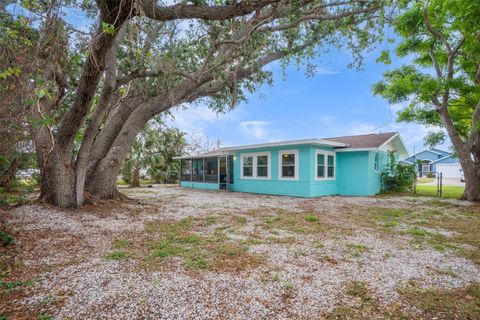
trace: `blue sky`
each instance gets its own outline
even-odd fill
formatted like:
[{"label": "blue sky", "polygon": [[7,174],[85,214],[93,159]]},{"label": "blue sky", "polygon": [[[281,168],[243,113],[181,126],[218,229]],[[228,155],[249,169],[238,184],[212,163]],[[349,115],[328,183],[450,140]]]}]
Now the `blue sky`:
[{"label": "blue sky", "polygon": [[[399,131],[410,153],[424,149],[423,138],[430,129],[420,125],[395,122],[397,112],[403,105],[390,105],[380,97],[374,97],[371,88],[374,83],[382,79],[382,75],[385,71],[406,62],[397,58],[392,64],[387,66],[376,62],[381,50],[388,48],[386,44],[380,46],[374,51],[366,55],[363,71],[346,67],[353,59],[345,49],[340,51],[336,49],[321,57],[319,64],[319,73],[308,79],[302,71],[292,67],[287,70],[287,78],[283,79],[282,71],[278,63],[268,67],[275,73],[275,84],[271,87],[266,85],[257,93],[250,96],[248,102],[240,104],[234,111],[217,115],[205,106],[199,106],[174,112],[175,118],[171,124],[187,132],[190,137],[208,137],[209,141],[221,140],[225,146],[304,138],[317,138],[391,131]],[[450,142],[438,147],[448,150]],[[392,50],[395,44],[390,44]]]}]

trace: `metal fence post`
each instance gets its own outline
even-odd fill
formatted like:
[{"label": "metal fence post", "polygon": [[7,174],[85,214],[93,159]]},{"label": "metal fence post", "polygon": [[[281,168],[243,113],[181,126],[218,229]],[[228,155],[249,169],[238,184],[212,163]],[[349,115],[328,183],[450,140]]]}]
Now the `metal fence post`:
[{"label": "metal fence post", "polygon": [[416,194],[417,178],[417,174],[415,171],[413,174],[414,178],[413,187],[413,192],[415,196]]},{"label": "metal fence post", "polygon": [[439,193],[440,197],[442,197],[443,189],[442,191],[443,187],[443,175],[444,174],[440,173],[439,182]]}]

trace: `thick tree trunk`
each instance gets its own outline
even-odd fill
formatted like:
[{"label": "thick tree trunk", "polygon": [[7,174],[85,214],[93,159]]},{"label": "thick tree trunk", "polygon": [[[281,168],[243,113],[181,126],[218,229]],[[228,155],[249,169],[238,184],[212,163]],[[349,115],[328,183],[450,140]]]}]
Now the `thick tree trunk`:
[{"label": "thick tree trunk", "polygon": [[[115,121],[107,122],[102,135],[102,142],[98,142],[103,148],[98,147],[98,151],[94,153],[97,158],[92,159],[87,172],[87,177],[85,190],[100,199],[109,199],[118,197],[118,192],[116,186],[116,180],[122,164],[133,144],[136,137],[140,131],[147,123],[151,118],[167,110],[173,106],[185,102],[190,102],[203,95],[201,93],[195,94],[196,90],[205,82],[210,78],[203,78],[195,84],[188,83],[179,86],[174,95],[169,95],[165,97],[159,97],[143,103],[138,100],[131,100],[139,104],[129,111],[129,116],[125,119],[125,114],[121,112],[122,108],[131,108],[125,101],[119,108],[119,113],[115,117]],[[113,142],[107,146],[103,142],[114,138]]]},{"label": "thick tree trunk", "polygon": [[474,201],[480,201],[480,175],[477,169],[478,164],[474,163],[476,162],[471,159],[471,152],[462,152],[461,155],[459,151],[459,159],[461,164],[465,179],[466,183],[465,184],[465,189],[463,194],[461,198],[465,200]]},{"label": "thick tree trunk", "polygon": [[18,169],[19,160],[15,157],[11,162],[9,166],[6,170],[0,177],[0,187],[4,188],[5,191],[10,191],[12,186],[12,184],[15,179],[16,173]]},{"label": "thick tree trunk", "polygon": [[57,206],[65,208],[72,207],[76,207],[75,178],[75,171],[73,167],[70,153],[68,149],[62,153],[54,149],[50,154],[46,162],[42,171],[42,176],[40,200],[47,203],[53,204]]},{"label": "thick tree trunk", "polygon": [[465,178],[466,180],[465,189],[461,199],[466,200],[472,201],[476,201],[476,202],[480,201],[480,176],[479,176],[475,174],[470,174],[465,172]]},{"label": "thick tree trunk", "polygon": [[116,83],[115,83],[117,71],[116,60],[116,56],[119,44],[123,38],[126,30],[125,24],[119,31],[113,46],[109,51],[106,57],[106,67],[104,85],[98,104],[85,131],[76,162],[76,203],[77,207],[81,206],[84,201],[84,195],[83,195],[87,171],[87,167],[90,156],[91,149],[93,145],[96,136],[109,110],[111,101],[115,93],[114,91]]},{"label": "thick tree trunk", "polygon": [[133,144],[137,135],[145,124],[150,118],[147,114],[136,113],[129,118],[120,132],[106,155],[98,164],[93,174],[91,174],[86,182],[85,190],[100,199],[106,199],[117,198],[118,193],[116,187],[116,180],[122,164]]},{"label": "thick tree trunk", "polygon": [[[55,144],[45,161],[42,175],[41,200],[60,207],[76,207],[82,202],[77,200],[77,196],[83,192],[83,185],[82,181],[77,182],[74,162],[72,158],[74,139],[76,134],[83,124],[86,118],[99,82],[105,67],[105,57],[115,42],[116,35],[109,35],[104,33],[100,24],[93,39],[90,55],[84,65],[76,92],[75,98],[72,105],[63,116],[58,128],[55,138]],[[102,2],[100,21],[113,24],[117,32],[131,14],[130,3]]]},{"label": "thick tree trunk", "polygon": [[133,173],[130,185],[132,187],[140,187],[140,167],[135,167]]}]

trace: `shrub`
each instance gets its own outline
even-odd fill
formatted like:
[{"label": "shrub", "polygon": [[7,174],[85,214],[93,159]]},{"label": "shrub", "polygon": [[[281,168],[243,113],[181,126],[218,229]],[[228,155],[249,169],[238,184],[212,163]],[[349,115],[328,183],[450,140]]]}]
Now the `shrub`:
[{"label": "shrub", "polygon": [[13,244],[15,242],[14,238],[10,236],[10,235],[3,231],[0,231],[0,245],[3,246],[7,246]]},{"label": "shrub", "polygon": [[398,163],[395,158],[394,152],[389,151],[388,155],[389,161],[386,167],[382,172],[381,176],[382,186],[384,191],[393,191],[397,192],[412,191],[415,179],[415,171],[413,165],[409,166]]}]

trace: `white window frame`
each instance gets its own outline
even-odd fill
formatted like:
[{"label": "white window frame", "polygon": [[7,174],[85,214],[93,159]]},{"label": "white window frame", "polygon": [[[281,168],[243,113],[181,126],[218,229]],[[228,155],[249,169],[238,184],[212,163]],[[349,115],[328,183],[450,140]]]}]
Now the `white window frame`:
[{"label": "white window frame", "polygon": [[[315,153],[315,161],[314,176],[316,181],[336,180],[337,173],[336,154],[335,152],[324,150],[317,149]],[[324,157],[324,169],[325,177],[318,177],[318,155],[323,153]],[[334,168],[333,173],[333,177],[328,177],[328,155],[334,156],[333,157]]]},{"label": "white window frame", "polygon": [[[299,179],[299,153],[298,149],[291,149],[287,150],[282,150],[278,151],[278,179],[281,180],[290,180],[290,181]],[[294,177],[282,177],[282,156],[285,154],[295,154],[294,173]]]},{"label": "white window frame", "polygon": [[[241,179],[250,179],[267,180],[271,179],[271,152],[256,152],[254,153],[244,153],[240,154],[240,159]],[[257,157],[260,156],[267,156],[268,169],[267,172],[268,176],[266,177],[258,177],[257,174]],[[244,176],[243,169],[243,159],[246,157],[252,157],[253,161],[252,176]]]},{"label": "white window frame", "polygon": [[[375,172],[379,172],[380,162],[380,154],[379,152],[375,152],[374,155],[374,170]],[[377,158],[378,156],[378,160],[377,162]]]}]

